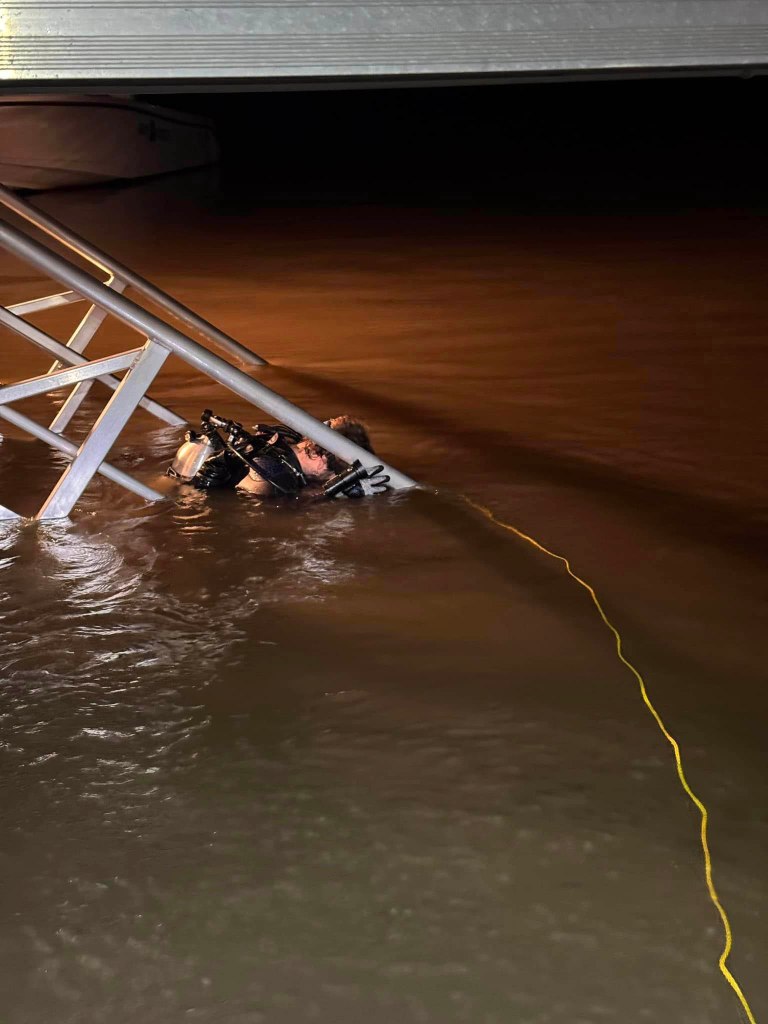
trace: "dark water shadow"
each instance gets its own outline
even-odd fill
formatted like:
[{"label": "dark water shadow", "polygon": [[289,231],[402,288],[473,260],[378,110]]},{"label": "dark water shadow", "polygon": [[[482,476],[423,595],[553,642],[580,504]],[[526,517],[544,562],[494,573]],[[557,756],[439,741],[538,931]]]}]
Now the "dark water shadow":
[{"label": "dark water shadow", "polygon": [[768,553],[768,510],[762,507],[742,506],[707,495],[672,489],[615,465],[601,465],[573,454],[554,451],[512,437],[508,432],[462,420],[458,422],[450,417],[389,396],[385,396],[311,372],[285,367],[276,367],[271,369],[276,376],[318,389],[342,407],[357,409],[363,404],[366,410],[412,428],[422,435],[429,432],[444,438],[449,437],[457,455],[471,463],[502,474],[564,486],[606,497],[640,519],[678,535],[747,550],[753,558],[756,551]]},{"label": "dark water shadow", "polygon": [[[691,636],[670,631],[665,623],[640,611],[631,603],[600,593],[600,600],[621,635],[625,655],[647,675],[646,681],[656,698],[661,698],[670,726],[696,738],[702,734],[702,720],[712,726],[711,735],[722,733],[726,740],[737,737],[740,746],[759,751],[768,698],[763,681],[763,664],[757,657],[751,665],[740,661],[739,676],[752,713],[745,713],[745,707],[732,707],[723,712],[723,680],[731,670],[729,653],[715,654],[708,644],[691,643]],[[444,530],[468,545],[479,561],[508,584],[525,588],[526,599],[588,632],[608,653],[614,643],[586,592],[567,576],[563,565],[534,550],[528,543],[505,532],[466,504],[459,495],[422,493],[414,508],[439,530]],[[638,716],[644,713],[634,680],[616,660],[615,668],[622,692],[636,696]],[[696,706],[696,719],[692,723],[689,709]]]}]

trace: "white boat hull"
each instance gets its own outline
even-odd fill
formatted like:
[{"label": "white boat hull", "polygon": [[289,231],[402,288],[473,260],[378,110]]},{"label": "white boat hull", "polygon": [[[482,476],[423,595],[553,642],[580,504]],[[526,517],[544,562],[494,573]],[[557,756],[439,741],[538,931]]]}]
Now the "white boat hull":
[{"label": "white boat hull", "polygon": [[133,179],[209,164],[218,159],[218,148],[211,122],[186,113],[114,97],[60,96],[15,96],[0,98],[0,182],[11,187],[37,190],[82,185],[118,179]]}]

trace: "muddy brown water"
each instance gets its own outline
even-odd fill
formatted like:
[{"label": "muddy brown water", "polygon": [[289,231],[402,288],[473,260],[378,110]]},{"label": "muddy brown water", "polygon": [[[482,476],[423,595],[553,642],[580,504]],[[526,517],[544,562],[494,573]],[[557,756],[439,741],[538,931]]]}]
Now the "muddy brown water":
[{"label": "muddy brown water", "polygon": [[[322,417],[347,411],[364,417],[381,454],[425,485],[416,493],[312,507],[260,502],[250,496],[169,492],[169,501],[150,507],[102,480],[85,493],[70,521],[1,530],[3,845],[0,1007],[8,1024],[333,1021],[599,1024],[608,1021],[720,1024],[741,1020],[738,1004],[716,968],[723,934],[705,889],[696,812],[681,793],[667,747],[584,593],[551,561],[483,520],[457,497],[465,493],[562,554],[595,586],[684,754],[691,783],[710,809],[715,880],[735,931],[731,966],[758,1014],[768,1006],[766,709],[766,248],[762,218],[740,210],[586,216],[458,209],[252,207],[244,213],[169,181],[140,188],[51,195],[40,201],[272,361],[257,376]],[[61,470],[61,458],[4,425],[0,454],[0,502],[31,512]],[[171,359],[152,393],[193,420],[204,406],[249,423],[259,415]],[[122,434],[112,460],[156,486],[180,438],[143,414]],[[44,371],[48,361],[3,332],[0,379]],[[2,300],[32,297],[48,288],[29,269],[3,258]],[[73,309],[38,315],[36,323],[65,334]],[[94,348],[106,353],[130,338],[123,328],[108,328]],[[51,397],[26,403],[39,420],[52,415]],[[99,407],[91,402],[72,430],[79,437]]]}]

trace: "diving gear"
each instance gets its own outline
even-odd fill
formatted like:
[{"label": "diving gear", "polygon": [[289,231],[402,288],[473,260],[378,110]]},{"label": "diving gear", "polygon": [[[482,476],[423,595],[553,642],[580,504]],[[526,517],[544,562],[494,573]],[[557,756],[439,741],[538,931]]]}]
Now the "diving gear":
[{"label": "diving gear", "polygon": [[200,489],[227,487],[235,488],[251,470],[283,494],[294,494],[307,484],[297,457],[291,446],[300,440],[300,435],[288,427],[256,424],[251,433],[238,422],[221,418],[206,409],[201,416],[201,432],[188,431],[168,473]]},{"label": "diving gear", "polygon": [[195,488],[203,490],[226,487],[234,488],[248,474],[248,466],[238,459],[230,448],[223,448],[206,461],[194,478],[190,481]]},{"label": "diving gear", "polygon": [[383,474],[383,466],[380,465],[368,468],[364,467],[357,459],[349,469],[332,478],[323,488],[322,497],[330,501],[339,494],[356,498],[379,493],[383,493],[389,489],[389,476]]},{"label": "diving gear", "polygon": [[[214,488],[235,488],[249,473],[267,482],[277,494],[293,496],[308,485],[294,446],[303,440],[297,432],[283,425],[257,424],[248,431],[240,423],[217,416],[207,408],[202,414],[200,431],[188,430],[167,474],[203,490]],[[341,494],[350,497],[361,497],[386,492],[389,488],[389,476],[385,475],[381,465],[367,468],[358,460],[328,481],[319,493],[315,492],[315,500],[330,500]]]},{"label": "diving gear", "polygon": [[191,431],[186,431],[184,443],[180,446],[168,471],[168,475],[178,478],[187,482],[191,481],[202,468],[205,462],[216,453],[213,444],[209,438]]},{"label": "diving gear", "polygon": [[372,496],[378,494],[384,493],[390,490],[390,476],[383,473],[383,466],[379,465],[374,467],[369,468],[367,472],[367,477],[362,478],[359,483],[362,491],[362,496]]}]

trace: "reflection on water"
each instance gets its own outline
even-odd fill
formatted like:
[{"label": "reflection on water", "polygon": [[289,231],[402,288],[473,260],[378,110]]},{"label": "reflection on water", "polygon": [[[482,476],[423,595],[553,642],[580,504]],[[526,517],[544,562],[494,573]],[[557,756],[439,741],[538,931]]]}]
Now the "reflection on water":
[{"label": "reflection on water", "polygon": [[[716,881],[736,930],[733,966],[756,1009],[765,1004],[765,678],[760,655],[767,591],[757,546],[765,513],[765,435],[760,431],[764,244],[747,218],[733,215],[581,222],[433,211],[262,211],[235,222],[211,209],[192,230],[183,214],[190,200],[161,186],[48,198],[100,238],[121,237],[121,255],[274,361],[261,378],[320,415],[352,411],[366,418],[383,455],[431,487],[368,502],[307,506],[177,490],[161,477],[179,438],[137,416],[111,458],[170,495],[163,505],[147,506],[101,479],[88,488],[72,524],[3,526],[0,535],[4,877],[2,1004],[10,1021],[265,1021],[477,1022],[738,1021],[738,1007],[716,971],[721,933],[704,891],[696,820],[676,787],[673,764],[587,600],[556,566],[494,529],[452,496],[465,491],[573,560],[599,590],[685,752],[692,784],[711,807]],[[58,458],[9,429],[0,447],[0,501],[31,512],[57,476]],[[243,404],[170,363],[156,395],[192,418],[208,405],[247,423],[256,418]],[[41,285],[9,264],[15,298],[38,293]],[[0,356],[3,376],[19,368],[19,348],[6,337]],[[63,331],[65,315],[55,310],[39,321]],[[35,399],[30,413],[44,420],[47,400]],[[175,231],[156,238],[162,215]],[[116,328],[99,345],[125,340]],[[78,429],[96,413],[85,405]]]}]

